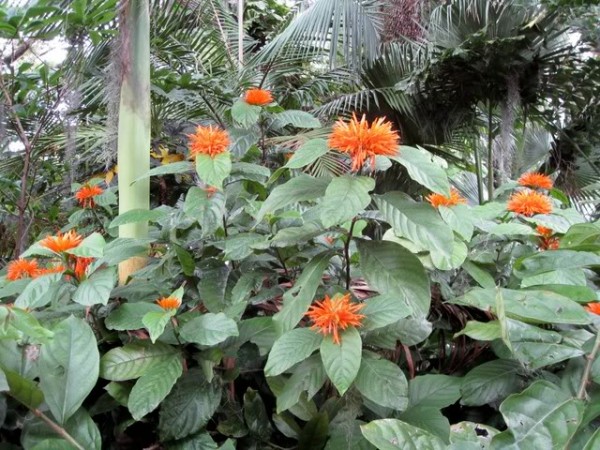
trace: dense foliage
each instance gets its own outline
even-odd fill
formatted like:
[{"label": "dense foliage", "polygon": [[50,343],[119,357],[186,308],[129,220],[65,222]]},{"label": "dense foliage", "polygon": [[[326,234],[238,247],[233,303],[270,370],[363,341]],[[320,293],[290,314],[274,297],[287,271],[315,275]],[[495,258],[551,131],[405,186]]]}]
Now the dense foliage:
[{"label": "dense foliage", "polygon": [[[0,164],[3,228],[8,237],[0,249],[7,263],[0,276],[0,449],[385,449],[594,449],[600,447],[600,224],[593,220],[597,175],[594,87],[598,85],[597,59],[559,39],[577,23],[584,35],[591,5],[504,2],[457,1],[422,13],[429,26],[421,42],[380,45],[379,1],[317,1],[297,17],[276,2],[248,2],[244,66],[234,59],[237,25],[226,2],[163,3],[167,10],[152,10],[152,169],[137,181],[151,179],[153,207],[119,214],[110,82],[97,71],[108,63],[116,3],[70,1],[67,14],[45,1],[33,7],[0,10],[0,32],[6,40],[23,33],[41,40],[64,35],[70,42],[66,63],[55,68],[3,59],[1,78],[7,141],[22,146],[1,149],[11,156]],[[118,264],[143,253],[146,265],[119,284]],[[118,237],[119,226],[150,223],[148,238]],[[519,102],[513,102],[512,80],[518,80]],[[279,15],[290,19],[278,29]]]}]

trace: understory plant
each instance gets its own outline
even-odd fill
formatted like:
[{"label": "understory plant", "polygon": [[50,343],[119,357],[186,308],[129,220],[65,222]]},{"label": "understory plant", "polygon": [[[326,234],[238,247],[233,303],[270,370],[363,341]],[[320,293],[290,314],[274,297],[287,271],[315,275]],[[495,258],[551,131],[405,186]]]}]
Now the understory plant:
[{"label": "understory plant", "polygon": [[[600,225],[585,221],[547,175],[531,172],[496,189],[496,198],[482,205],[470,205],[452,185],[447,164],[421,148],[401,146],[401,137],[383,117],[370,121],[359,114],[337,122],[328,130],[308,112],[282,109],[267,90],[251,89],[231,106],[228,124],[201,123],[189,139],[187,159],[153,168],[142,179],[184,174],[195,181],[175,204],[115,214],[116,192],[100,179],[72,187],[77,206],[62,230],[41,238],[7,266],[0,281],[0,430],[3,448],[46,449],[363,449],[592,449],[600,447],[600,388],[598,270],[600,263]],[[377,182],[382,173],[397,164],[420,189],[413,197],[401,191],[381,191]],[[149,249],[147,264],[118,286],[118,264]],[[149,222],[148,239],[117,237],[119,226]]]}]

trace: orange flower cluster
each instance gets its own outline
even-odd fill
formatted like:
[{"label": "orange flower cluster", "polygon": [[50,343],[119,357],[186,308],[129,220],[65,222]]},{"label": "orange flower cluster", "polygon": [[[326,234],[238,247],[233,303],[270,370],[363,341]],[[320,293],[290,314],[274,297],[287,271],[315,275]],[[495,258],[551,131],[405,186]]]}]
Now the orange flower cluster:
[{"label": "orange flower cluster", "polygon": [[244,98],[245,102],[251,105],[260,106],[264,106],[273,102],[273,97],[270,91],[257,88],[253,88],[246,91]]},{"label": "orange flower cluster", "polygon": [[38,263],[36,259],[28,260],[23,258],[19,258],[19,259],[11,261],[7,266],[7,279],[13,281],[24,278],[34,278],[38,275],[39,271]]},{"label": "orange flower cluster", "polygon": [[49,236],[40,241],[41,246],[50,250],[56,253],[61,253],[71,249],[75,248],[82,242],[83,238],[81,235],[77,234],[73,229],[63,234],[58,232],[56,236]]},{"label": "orange flower cluster", "polygon": [[352,162],[352,170],[357,171],[361,169],[368,157],[372,168],[374,165],[376,155],[388,156],[392,156],[396,155],[398,151],[399,139],[398,133],[391,129],[392,124],[386,121],[382,118],[378,118],[370,126],[364,114],[360,122],[354,114],[352,120],[347,123],[340,120],[334,124],[329,138],[328,145],[331,148],[350,155]]},{"label": "orange flower cluster", "polygon": [[340,345],[340,339],[339,334],[340,330],[344,330],[350,326],[361,326],[361,321],[365,316],[357,313],[365,304],[350,303],[350,294],[332,298],[331,300],[328,295],[321,301],[312,306],[306,314],[312,320],[314,324],[311,328],[316,330],[325,335],[333,335],[333,342]]},{"label": "orange flower cluster", "polygon": [[589,302],[585,308],[588,312],[598,315],[600,315],[600,302],[591,302],[590,304]]},{"label": "orange flower cluster", "polygon": [[552,205],[549,197],[543,194],[530,190],[525,190],[514,193],[509,199],[507,206],[509,211],[529,217],[538,214],[548,214],[552,212]]},{"label": "orange flower cluster", "polygon": [[466,204],[466,200],[460,194],[456,188],[452,187],[449,196],[445,196],[437,193],[433,193],[427,196],[426,199],[433,207],[438,208],[441,206],[449,207],[454,206],[460,204]]},{"label": "orange flower cluster", "polygon": [[179,308],[181,304],[181,300],[175,297],[164,297],[157,300],[156,301],[157,305],[166,310]]},{"label": "orange flower cluster", "polygon": [[195,133],[188,136],[190,140],[190,154],[194,157],[200,154],[205,154],[213,158],[217,155],[227,151],[230,144],[230,141],[228,133],[220,128],[211,126],[198,126]]},{"label": "orange flower cluster", "polygon": [[85,277],[88,266],[94,261],[94,258],[79,257],[71,255],[66,255],[62,253],[77,247],[84,238],[72,230],[63,234],[59,232],[56,236],[49,236],[40,241],[41,246],[61,256],[61,261],[53,260],[45,267],[41,267],[36,259],[29,260],[22,258],[12,261],[7,266],[7,279],[12,281],[24,278],[35,278],[45,275],[62,273],[70,269],[77,280],[82,281]]},{"label": "orange flower cluster", "polygon": [[524,174],[518,179],[518,183],[522,186],[532,188],[543,189],[550,190],[553,186],[553,182],[551,178],[547,176],[540,173],[533,172],[529,172]]},{"label": "orange flower cluster", "polygon": [[91,186],[87,184],[79,189],[75,195],[75,197],[83,208],[92,208],[95,206],[94,197],[98,196],[104,192],[102,188],[97,185]]},{"label": "orange flower cluster", "polygon": [[554,233],[552,229],[539,225],[536,226],[536,231],[539,235],[539,246],[540,250],[554,250],[559,248],[560,242],[558,238],[553,236]]}]

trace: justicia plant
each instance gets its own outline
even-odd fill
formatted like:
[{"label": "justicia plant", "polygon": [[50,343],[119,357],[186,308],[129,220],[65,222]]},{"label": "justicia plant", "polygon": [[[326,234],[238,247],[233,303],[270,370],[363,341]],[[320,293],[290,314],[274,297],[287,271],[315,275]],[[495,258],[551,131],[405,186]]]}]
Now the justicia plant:
[{"label": "justicia plant", "polygon": [[[141,448],[299,449],[508,448],[594,448],[599,439],[595,399],[600,395],[597,280],[595,272],[600,264],[600,228],[571,209],[543,175],[529,175],[496,190],[497,198],[475,207],[451,184],[445,165],[424,149],[400,145],[400,135],[384,117],[370,121],[358,114],[325,128],[310,113],[280,108],[275,91],[244,89],[231,107],[230,124],[201,122],[188,137],[188,160],[162,165],[144,173],[144,177],[184,174],[194,181],[178,203],[93,221],[93,228],[81,228],[82,218],[113,202],[111,189],[97,195],[75,186],[83,200],[62,232],[43,237],[10,264],[0,283],[0,385],[9,413],[26,418],[22,429],[7,436],[26,449],[71,447],[95,450],[132,440]],[[398,163],[420,188],[416,195],[376,187],[375,175]],[[117,286],[116,267],[123,261],[146,250],[151,241],[149,264],[130,275],[128,283]],[[115,237],[119,225],[150,222],[148,239]],[[335,170],[315,172],[313,166],[335,162]],[[280,153],[293,154],[282,163]]]}]

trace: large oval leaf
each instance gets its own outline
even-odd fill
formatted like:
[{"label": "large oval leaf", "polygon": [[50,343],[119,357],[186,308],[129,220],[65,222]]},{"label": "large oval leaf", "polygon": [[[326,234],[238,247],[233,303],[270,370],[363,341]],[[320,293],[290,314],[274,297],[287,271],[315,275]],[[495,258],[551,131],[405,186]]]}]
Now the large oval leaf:
[{"label": "large oval leaf", "polygon": [[383,419],[381,420],[376,420],[361,426],[361,430],[364,437],[379,450],[444,450],[446,446],[441,439],[424,430],[395,419]]},{"label": "large oval leaf", "polygon": [[264,371],[266,376],[275,376],[280,374],[299,362],[307,358],[318,348],[322,340],[322,336],[316,332],[307,328],[298,328],[288,331],[276,340],[269,354],[267,362]]},{"label": "large oval leaf", "polygon": [[335,344],[331,336],[326,336],[321,343],[320,352],[325,370],[330,380],[342,395],[345,393],[352,384],[358,374],[361,363],[362,345],[362,341],[359,332],[353,327],[347,329],[340,334],[340,344]]}]

